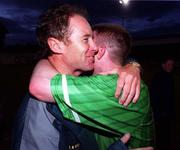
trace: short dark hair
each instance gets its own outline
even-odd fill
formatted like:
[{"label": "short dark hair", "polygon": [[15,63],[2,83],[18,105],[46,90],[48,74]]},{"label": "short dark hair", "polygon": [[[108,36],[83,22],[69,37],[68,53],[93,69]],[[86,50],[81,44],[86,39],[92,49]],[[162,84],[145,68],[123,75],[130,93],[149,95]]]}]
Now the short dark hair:
[{"label": "short dark hair", "polygon": [[40,45],[43,49],[46,54],[47,55],[51,54],[52,51],[50,49],[47,42],[48,38],[51,37],[55,38],[61,41],[64,41],[68,39],[68,35],[69,35],[68,31],[69,23],[69,18],[77,14],[77,15],[84,16],[82,17],[86,18],[87,14],[86,10],[82,7],[78,7],[74,5],[65,4],[61,4],[61,5],[49,9],[43,14],[39,17],[39,21],[36,29],[36,33],[38,41]]},{"label": "short dark hair", "polygon": [[124,28],[117,24],[111,24],[105,23],[107,24],[98,24],[94,26],[93,27],[93,31],[95,31],[96,32],[98,37],[100,41],[97,43],[100,45],[104,43],[105,45],[109,44],[109,54],[112,61],[115,62],[115,61],[121,65],[124,65],[127,57],[131,50],[131,37],[130,35]]}]

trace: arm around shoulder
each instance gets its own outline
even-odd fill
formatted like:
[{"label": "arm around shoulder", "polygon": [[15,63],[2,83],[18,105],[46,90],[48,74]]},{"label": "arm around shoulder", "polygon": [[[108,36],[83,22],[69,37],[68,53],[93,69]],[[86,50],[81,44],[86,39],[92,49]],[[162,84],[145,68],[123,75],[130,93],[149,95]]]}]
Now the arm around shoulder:
[{"label": "arm around shoulder", "polygon": [[40,100],[42,101],[49,102],[55,102],[51,93],[50,84],[50,80],[57,72],[50,64],[48,60],[46,59],[41,59],[36,65],[34,69],[30,80],[29,87],[29,92],[34,96]]}]

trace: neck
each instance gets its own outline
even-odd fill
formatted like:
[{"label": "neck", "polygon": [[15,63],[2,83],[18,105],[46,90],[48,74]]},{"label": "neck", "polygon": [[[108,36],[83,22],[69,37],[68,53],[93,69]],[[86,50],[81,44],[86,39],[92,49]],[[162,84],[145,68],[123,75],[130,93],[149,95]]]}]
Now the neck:
[{"label": "neck", "polygon": [[115,64],[111,61],[107,59],[102,61],[95,61],[94,73],[92,74],[105,74],[103,73],[108,74],[106,73],[110,74],[108,73],[112,74],[110,73],[116,73],[115,69],[116,70],[120,68],[121,67]]},{"label": "neck", "polygon": [[52,55],[53,56],[49,56],[48,59],[51,64],[58,73],[63,74],[68,74],[76,76],[79,76],[82,72],[83,71],[73,69],[72,66],[70,66],[63,61],[60,56]]},{"label": "neck", "polygon": [[107,72],[111,73],[118,68],[122,67],[119,65],[117,65],[113,62],[111,60],[107,52],[104,56],[99,59],[98,59],[96,55],[95,57],[94,72],[93,74],[98,74],[109,73]]}]

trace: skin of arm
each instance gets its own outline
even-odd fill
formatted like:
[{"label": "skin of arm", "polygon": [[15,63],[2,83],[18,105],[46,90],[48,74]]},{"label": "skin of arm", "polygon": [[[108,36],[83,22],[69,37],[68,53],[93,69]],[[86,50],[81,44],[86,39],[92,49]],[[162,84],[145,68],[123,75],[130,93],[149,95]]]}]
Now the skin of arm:
[{"label": "skin of arm", "polygon": [[[131,101],[134,103],[136,103],[140,95],[140,85],[141,79],[140,72],[141,72],[140,68],[135,66],[131,64],[126,64],[125,66],[118,70],[117,71],[118,74],[120,78],[118,78],[117,83],[117,85],[115,95],[116,98],[119,98],[119,103],[125,105],[123,106],[127,106]],[[123,89],[123,93],[121,97],[120,98],[120,94]],[[125,80],[122,80],[123,79]],[[131,81],[133,82],[130,82]]]},{"label": "skin of arm", "polygon": [[[127,106],[132,100],[134,103],[138,100],[140,92],[140,70],[132,65],[129,64],[121,68],[121,71],[117,70],[116,69],[116,73],[122,78],[119,78],[117,81],[117,85],[115,95],[116,98],[119,98],[119,103],[125,105],[123,106]],[[50,81],[52,77],[58,73],[51,65],[47,59],[43,59],[38,62],[33,71],[29,85],[29,92],[34,96],[40,100],[42,101],[49,102],[55,102],[51,93],[50,86]],[[120,98],[120,94],[123,89],[123,94]],[[109,73],[104,73],[107,74]]]},{"label": "skin of arm", "polygon": [[[116,91],[115,93],[115,97],[119,99],[119,103],[125,106],[126,106],[132,101],[134,103],[136,103],[139,97],[140,93],[140,84],[141,78],[140,74],[141,72],[141,68],[139,67],[137,67],[129,63],[130,64],[126,64],[124,67],[116,68],[110,71],[106,72],[102,72],[100,73],[101,75],[116,74],[120,75],[118,76],[122,78],[118,78],[117,83]],[[123,89],[123,92],[121,96],[120,95],[122,91]],[[140,64],[139,65],[140,67]]]},{"label": "skin of arm", "polygon": [[[98,75],[89,77],[77,77],[62,75],[56,75],[52,80],[51,86],[53,95],[57,102],[65,117],[74,121],[89,125],[106,131],[110,131],[118,133],[119,135],[127,132],[131,133],[132,137],[130,144],[130,148],[144,147],[149,146],[153,146],[153,123],[148,92],[147,87],[142,81],[141,86],[141,94],[139,99],[136,104],[130,103],[127,108],[118,104],[117,99],[115,99],[114,94],[117,79],[117,75],[112,75],[102,76]],[[66,101],[64,96],[66,92],[65,93],[63,86],[64,80],[66,76],[68,91],[69,101]],[[72,110],[76,112],[79,116],[78,120],[75,119],[77,118],[72,112]]]},{"label": "skin of arm", "polygon": [[34,70],[33,71],[30,82],[29,87],[29,92],[34,96],[40,100],[48,102],[55,102],[51,93],[50,85],[50,81],[52,77],[56,75],[58,73],[51,65],[47,59],[41,59],[36,65]]}]

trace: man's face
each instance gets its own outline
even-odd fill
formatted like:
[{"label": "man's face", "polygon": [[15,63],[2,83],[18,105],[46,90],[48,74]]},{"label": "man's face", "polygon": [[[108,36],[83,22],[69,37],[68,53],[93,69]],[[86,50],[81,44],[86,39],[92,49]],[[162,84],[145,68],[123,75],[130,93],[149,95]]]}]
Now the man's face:
[{"label": "man's face", "polygon": [[92,30],[89,24],[86,19],[78,15],[76,15],[70,18],[69,27],[70,35],[68,39],[69,40],[68,44],[64,46],[64,60],[67,65],[73,69],[76,70],[88,71],[93,69],[94,67],[94,58],[95,54],[97,51],[97,49],[94,42],[92,38]]},{"label": "man's face", "polygon": [[163,65],[164,70],[168,72],[172,72],[174,68],[174,60],[169,59],[169,60],[166,61]]}]

